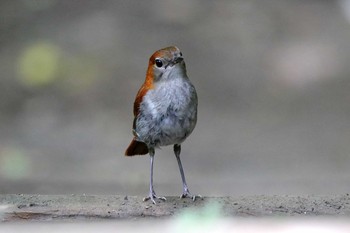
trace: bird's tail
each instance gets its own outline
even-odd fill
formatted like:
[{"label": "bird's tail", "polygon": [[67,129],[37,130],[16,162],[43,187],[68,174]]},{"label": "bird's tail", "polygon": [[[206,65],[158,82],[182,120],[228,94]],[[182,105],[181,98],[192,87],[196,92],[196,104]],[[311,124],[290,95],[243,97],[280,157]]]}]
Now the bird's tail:
[{"label": "bird's tail", "polygon": [[125,154],[126,156],[143,155],[147,154],[148,153],[148,149],[147,145],[143,142],[139,141],[137,141],[136,142],[135,137],[131,142],[127,149],[126,148]]}]

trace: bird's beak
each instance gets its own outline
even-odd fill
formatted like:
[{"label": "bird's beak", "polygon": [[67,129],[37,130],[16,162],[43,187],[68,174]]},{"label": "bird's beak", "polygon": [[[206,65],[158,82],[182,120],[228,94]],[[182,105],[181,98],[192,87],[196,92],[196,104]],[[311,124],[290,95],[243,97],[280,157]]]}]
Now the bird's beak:
[{"label": "bird's beak", "polygon": [[181,62],[182,60],[183,62],[183,57],[180,56],[173,59],[174,60],[169,61],[168,65],[171,67],[172,67],[177,64]]},{"label": "bird's beak", "polygon": [[179,63],[182,61],[183,61],[183,57],[179,56],[181,57],[176,57],[174,60],[174,64]]}]

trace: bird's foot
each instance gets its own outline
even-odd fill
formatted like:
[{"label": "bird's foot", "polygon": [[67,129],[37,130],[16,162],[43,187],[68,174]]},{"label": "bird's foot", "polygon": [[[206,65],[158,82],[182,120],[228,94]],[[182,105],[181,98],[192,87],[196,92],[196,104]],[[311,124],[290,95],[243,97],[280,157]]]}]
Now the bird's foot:
[{"label": "bird's foot", "polygon": [[200,195],[193,195],[189,192],[188,188],[186,191],[185,189],[183,193],[180,197],[180,199],[185,198],[187,197],[192,199],[194,202],[196,199],[197,198],[202,198],[202,196]]},{"label": "bird's foot", "polygon": [[155,198],[156,199],[160,199],[158,200],[166,201],[166,198],[164,197],[160,197],[155,194],[156,193],[152,193],[147,197],[143,198],[143,200],[144,202],[150,200],[154,203],[152,204],[156,204]]}]

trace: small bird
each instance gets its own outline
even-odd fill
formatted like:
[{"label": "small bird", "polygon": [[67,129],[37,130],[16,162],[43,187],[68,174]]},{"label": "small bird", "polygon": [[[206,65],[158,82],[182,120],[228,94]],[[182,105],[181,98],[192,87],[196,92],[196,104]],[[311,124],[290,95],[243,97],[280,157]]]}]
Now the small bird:
[{"label": "small bird", "polygon": [[153,165],[155,152],[155,148],[163,146],[173,145],[174,152],[177,160],[182,180],[183,192],[180,198],[189,197],[194,200],[200,195],[192,195],[189,190],[186,181],[180,157],[181,145],[194,129],[197,121],[197,108],[198,102],[196,90],[187,76],[185,63],[181,51],[175,46],[171,46],[156,51],[150,58],[145,81],[137,93],[133,108],[134,118],[132,129],[134,137],[125,152],[125,156],[143,155],[149,153],[150,157],[150,180],[149,195],[143,199],[145,201],[150,200],[156,205],[155,199],[166,200],[165,197],[158,197],[155,192],[153,186]]}]

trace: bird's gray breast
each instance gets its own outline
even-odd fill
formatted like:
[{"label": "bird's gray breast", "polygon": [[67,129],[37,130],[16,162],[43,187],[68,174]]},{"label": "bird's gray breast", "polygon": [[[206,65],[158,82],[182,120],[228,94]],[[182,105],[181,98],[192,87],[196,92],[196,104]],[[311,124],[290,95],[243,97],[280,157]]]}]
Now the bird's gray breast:
[{"label": "bird's gray breast", "polygon": [[192,132],[196,124],[197,110],[197,96],[194,88],[188,79],[178,79],[159,83],[155,87],[146,94],[140,106],[140,113],[136,121],[136,132],[140,140],[151,146],[162,146],[174,144],[178,144],[184,141],[188,135]]}]

